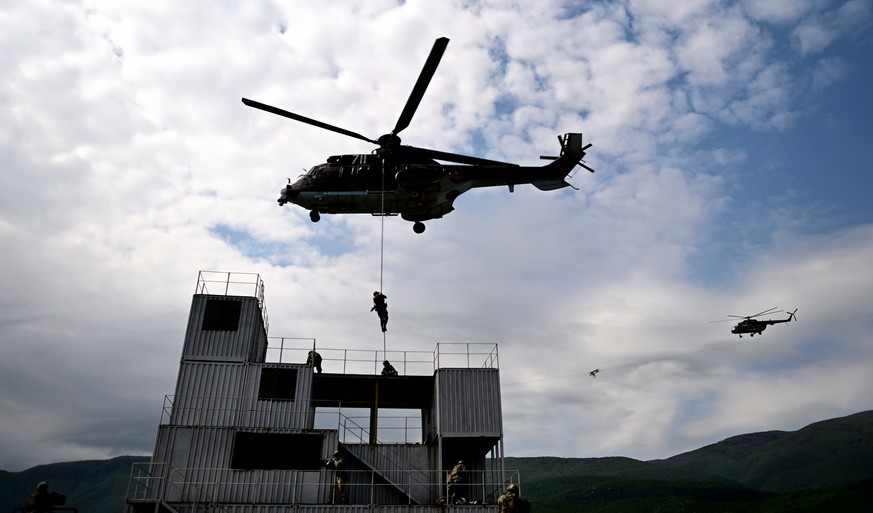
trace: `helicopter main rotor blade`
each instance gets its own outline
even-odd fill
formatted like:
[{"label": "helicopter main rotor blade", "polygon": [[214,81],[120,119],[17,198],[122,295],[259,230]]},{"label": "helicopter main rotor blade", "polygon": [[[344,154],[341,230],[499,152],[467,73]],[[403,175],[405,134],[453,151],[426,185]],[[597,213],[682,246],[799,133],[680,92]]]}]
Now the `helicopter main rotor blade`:
[{"label": "helicopter main rotor blade", "polygon": [[297,114],[275,107],[252,100],[246,98],[242,98],[242,102],[246,105],[255,108],[291,119],[344,135],[355,138],[375,144],[378,144],[378,142],[357,133]]},{"label": "helicopter main rotor blade", "polygon": [[756,317],[767,314],[771,314],[780,312],[783,310],[775,310],[779,307],[773,307],[769,309],[751,316],[749,317]]},{"label": "helicopter main rotor blade", "polygon": [[747,316],[732,315],[728,314],[728,317],[732,317],[736,318],[747,319],[755,318],[756,317],[767,314],[771,314],[780,312],[783,310],[775,310],[779,307],[773,307],[771,308],[753,315]]},{"label": "helicopter main rotor blade", "polygon": [[517,167],[517,164],[491,160],[482,158],[423,148],[408,146],[401,146],[402,150],[408,155],[424,157],[438,160],[471,165],[494,166],[508,166]]},{"label": "helicopter main rotor blade", "polygon": [[449,41],[447,37],[441,37],[436,40],[412,91],[392,133],[395,135],[407,127],[416,111],[429,84],[437,68]]}]

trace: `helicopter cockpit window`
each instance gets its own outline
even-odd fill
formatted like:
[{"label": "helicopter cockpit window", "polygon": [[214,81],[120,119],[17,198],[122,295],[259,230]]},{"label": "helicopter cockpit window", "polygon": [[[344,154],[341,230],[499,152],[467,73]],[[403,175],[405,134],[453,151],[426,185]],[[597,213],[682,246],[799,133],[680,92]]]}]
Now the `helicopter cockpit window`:
[{"label": "helicopter cockpit window", "polygon": [[316,182],[319,177],[323,174],[326,167],[326,164],[320,164],[312,167],[308,172],[302,175],[297,179],[296,184],[303,185],[308,183],[312,183]]}]

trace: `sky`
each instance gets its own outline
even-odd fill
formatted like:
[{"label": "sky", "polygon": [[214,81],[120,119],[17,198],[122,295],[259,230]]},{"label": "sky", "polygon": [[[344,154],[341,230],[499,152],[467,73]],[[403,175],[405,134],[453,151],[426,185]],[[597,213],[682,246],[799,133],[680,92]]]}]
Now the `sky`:
[{"label": "sky", "polygon": [[[319,348],[431,352],[439,343],[498,344],[507,456],[666,458],[744,433],[802,428],[808,424],[873,408],[873,272],[873,211],[869,148],[873,145],[873,6],[865,0],[644,0],[563,2],[548,0],[170,2],[0,1],[0,349],[0,470],[17,471],[47,463],[151,454],[164,395],[173,393],[191,300],[199,270],[257,273],[264,282],[271,337],[314,338]],[[435,39],[445,36],[450,45],[402,141],[408,144],[533,166],[558,150],[557,135],[578,131],[593,145],[585,159],[595,174],[579,169],[569,180],[574,187],[543,193],[530,185],[476,189],[459,197],[452,212],[417,235],[401,218],[327,214],[313,224],[305,209],[275,202],[285,182],[331,155],[371,152],[371,144],[243,106],[241,97],[251,98],[375,138],[392,129]],[[753,338],[731,335],[728,315],[750,315],[772,307],[797,312],[797,322],[775,325]],[[387,293],[391,319],[385,340],[369,307],[374,289]]]}]

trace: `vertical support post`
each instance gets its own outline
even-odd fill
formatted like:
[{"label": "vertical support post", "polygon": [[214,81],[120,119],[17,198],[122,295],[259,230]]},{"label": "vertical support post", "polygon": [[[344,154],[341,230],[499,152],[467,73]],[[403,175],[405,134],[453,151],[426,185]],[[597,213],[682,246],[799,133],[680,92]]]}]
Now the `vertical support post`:
[{"label": "vertical support post", "polygon": [[379,391],[379,385],[380,379],[376,379],[374,382],[374,399],[371,405],[370,416],[370,424],[369,443],[376,446],[378,438],[377,436],[378,422],[378,413]]}]

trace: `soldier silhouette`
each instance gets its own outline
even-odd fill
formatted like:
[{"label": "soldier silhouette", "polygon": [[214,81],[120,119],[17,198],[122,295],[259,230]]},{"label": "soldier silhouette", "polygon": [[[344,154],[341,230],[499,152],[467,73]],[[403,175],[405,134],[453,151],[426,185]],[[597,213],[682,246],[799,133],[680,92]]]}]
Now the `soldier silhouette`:
[{"label": "soldier silhouette", "polygon": [[387,296],[378,291],[374,291],[373,296],[373,302],[374,304],[370,311],[376,311],[379,317],[382,333],[387,331],[388,314],[387,307]]},{"label": "soldier silhouette", "polygon": [[390,363],[388,360],[383,360],[383,369],[381,372],[381,376],[397,376],[398,374],[395,368]]},{"label": "soldier silhouette", "polygon": [[322,358],[320,354],[315,351],[309,351],[306,363],[308,365],[312,365],[315,370],[318,374],[322,372],[321,362],[322,364]]},{"label": "soldier silhouette", "polygon": [[499,513],[509,513],[513,512],[518,513],[530,513],[531,509],[530,504],[527,500],[523,499],[519,496],[519,489],[516,483],[509,484],[505,493],[498,498]]},{"label": "soldier silhouette", "polygon": [[[340,451],[336,451],[331,459],[326,462],[325,467],[334,469],[335,473],[334,479],[335,483],[335,489],[339,496],[339,500],[341,504],[348,504],[348,498],[345,489],[345,484],[348,479],[348,474],[345,461],[342,457]],[[336,501],[336,495],[332,498]]]}]

